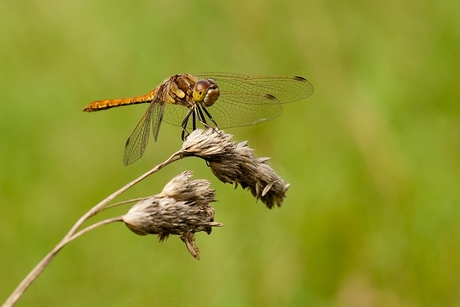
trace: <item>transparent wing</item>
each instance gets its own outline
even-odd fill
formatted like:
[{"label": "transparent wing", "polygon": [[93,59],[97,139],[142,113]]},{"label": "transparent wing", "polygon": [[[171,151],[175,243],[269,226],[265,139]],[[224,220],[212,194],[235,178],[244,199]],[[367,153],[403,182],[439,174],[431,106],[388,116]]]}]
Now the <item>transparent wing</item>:
[{"label": "transparent wing", "polygon": [[216,82],[221,90],[221,98],[237,102],[256,104],[260,103],[264,104],[267,98],[266,95],[272,95],[281,103],[287,103],[303,99],[308,97],[312,94],[314,90],[312,85],[309,81],[302,77],[296,76],[249,76],[240,74],[228,73],[201,73],[193,75],[200,79],[211,78]]},{"label": "transparent wing", "polygon": [[[313,92],[313,87],[310,82],[301,77],[269,76],[250,76],[228,73],[202,73],[193,75],[199,79],[211,78],[216,82],[220,90],[220,96],[213,106],[206,108],[220,128],[226,128],[240,126],[252,125],[270,120],[281,114],[282,108],[281,104],[299,100],[309,97]],[[182,106],[172,105],[167,104],[164,119],[167,122],[174,125],[180,125],[188,109]],[[191,119],[187,127],[191,128]]]},{"label": "transparent wing", "polygon": [[164,109],[164,105],[153,100],[150,104],[147,110],[135,128],[128,139],[125,146],[124,159],[124,165],[128,165],[131,164],[140,158],[141,158],[147,146],[149,139],[150,125],[152,124],[153,131],[153,135],[155,140],[156,141],[161,123],[162,115]]}]

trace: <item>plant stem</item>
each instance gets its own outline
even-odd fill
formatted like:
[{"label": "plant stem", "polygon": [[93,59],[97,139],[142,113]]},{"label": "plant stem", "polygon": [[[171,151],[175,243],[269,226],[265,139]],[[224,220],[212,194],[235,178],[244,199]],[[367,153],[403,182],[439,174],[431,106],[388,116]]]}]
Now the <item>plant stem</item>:
[{"label": "plant stem", "polygon": [[85,221],[99,212],[112,200],[127,190],[147,177],[173,162],[174,162],[182,158],[180,150],[172,155],[166,160],[132,181],[113,193],[93,207],[78,220],[70,230],[51,252],[46,255],[30,272],[12,293],[1,307],[10,307],[14,305],[32,283],[41,273],[63,247],[70,242],[85,233],[97,227],[117,221],[121,221],[121,217],[114,218],[105,220],[92,225],[78,232],[77,231]]}]

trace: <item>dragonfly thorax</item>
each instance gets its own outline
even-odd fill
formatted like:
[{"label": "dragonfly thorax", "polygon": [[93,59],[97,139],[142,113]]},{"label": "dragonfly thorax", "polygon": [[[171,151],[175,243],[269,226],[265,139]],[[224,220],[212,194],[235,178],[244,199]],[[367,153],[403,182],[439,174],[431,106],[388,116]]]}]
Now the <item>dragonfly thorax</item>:
[{"label": "dragonfly thorax", "polygon": [[193,97],[194,101],[201,104],[205,107],[209,107],[213,105],[217,100],[219,98],[220,92],[219,88],[214,80],[210,79],[204,80],[198,80],[195,84],[193,91]]}]

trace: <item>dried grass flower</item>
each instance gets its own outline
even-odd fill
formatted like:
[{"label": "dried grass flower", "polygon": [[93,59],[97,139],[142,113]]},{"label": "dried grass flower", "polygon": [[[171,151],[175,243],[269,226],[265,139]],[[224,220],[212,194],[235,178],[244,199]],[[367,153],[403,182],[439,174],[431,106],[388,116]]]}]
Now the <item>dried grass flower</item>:
[{"label": "dried grass flower", "polygon": [[[197,129],[190,133],[184,142],[181,150],[174,153],[167,159],[140,176],[126,184],[89,209],[86,213],[81,216],[59,243],[34,267],[7,299],[4,306],[12,306],[55,257],[63,247],[84,234],[101,226],[117,222],[124,222],[127,227],[138,235],[157,234],[162,242],[171,235],[179,235],[193,257],[199,260],[200,256],[199,248],[195,245],[195,233],[202,231],[210,234],[213,227],[219,227],[224,225],[214,221],[215,210],[210,204],[215,201],[215,191],[210,188],[210,183],[206,180],[191,180],[192,174],[189,170],[182,173],[171,180],[159,194],[145,198],[122,201],[114,204],[110,204],[113,200],[127,190],[168,165],[185,157],[198,157],[205,160],[215,176],[224,183],[231,183],[236,187],[240,184],[243,189],[248,189],[256,198],[261,200],[268,208],[272,208],[276,205],[281,206],[289,186],[267,163],[270,158],[257,158],[254,154],[254,150],[249,147],[246,141],[238,143],[232,141],[232,136],[214,128],[209,128],[205,130]],[[100,221],[83,228],[84,223],[92,217],[104,210],[138,201],[125,215],[111,218]]]},{"label": "dried grass flower", "polygon": [[202,231],[210,234],[213,227],[219,227],[223,224],[214,221],[215,210],[209,204],[215,201],[215,194],[213,189],[210,189],[210,183],[206,180],[195,180],[191,181],[192,171],[186,171],[173,178],[166,186],[161,193],[144,199],[133,206],[122,218],[128,228],[138,235],[157,234],[159,237],[159,241],[163,241],[171,235],[179,235],[194,258],[199,259],[199,250],[195,244],[194,233]]},{"label": "dried grass flower", "polygon": [[248,189],[256,198],[261,200],[271,210],[275,205],[281,206],[290,185],[276,174],[274,170],[267,164],[268,158],[257,158],[254,154],[254,150],[247,146],[247,141],[236,143],[231,140],[232,136],[216,129],[210,128],[205,130],[198,129],[193,131],[184,142],[180,153],[184,156],[195,156],[206,160],[214,175],[220,180],[225,183],[232,183],[236,188],[239,184],[244,189]]}]

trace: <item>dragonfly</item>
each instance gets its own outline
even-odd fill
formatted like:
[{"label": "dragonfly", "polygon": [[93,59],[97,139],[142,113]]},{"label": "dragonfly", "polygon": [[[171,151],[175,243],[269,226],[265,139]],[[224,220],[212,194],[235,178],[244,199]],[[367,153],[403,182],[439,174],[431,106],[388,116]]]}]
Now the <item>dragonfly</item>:
[{"label": "dragonfly", "polygon": [[312,95],[314,88],[308,80],[299,76],[253,76],[231,73],[208,73],[190,74],[184,73],[171,76],[153,90],[147,94],[130,98],[99,100],[88,104],[82,111],[89,112],[98,111],[121,106],[145,103],[149,104],[148,108],[126,142],[124,156],[124,164],[128,165],[140,159],[144,153],[148,143],[151,129],[156,142],[162,121],[182,128],[181,139],[185,140],[190,130],[195,130],[199,124],[207,128],[212,127],[219,129],[258,124],[272,119],[281,114],[282,104],[304,99]]}]

